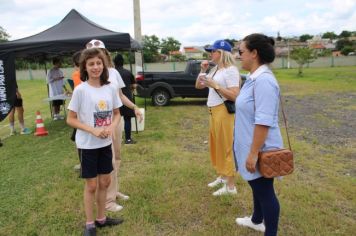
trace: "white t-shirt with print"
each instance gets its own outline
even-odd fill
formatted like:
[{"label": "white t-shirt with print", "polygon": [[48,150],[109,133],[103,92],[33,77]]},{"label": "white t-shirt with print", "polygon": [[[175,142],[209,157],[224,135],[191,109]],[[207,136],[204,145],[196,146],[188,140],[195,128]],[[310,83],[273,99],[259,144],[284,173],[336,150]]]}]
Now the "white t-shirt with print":
[{"label": "white t-shirt with print", "polygon": [[[219,69],[215,74],[213,78],[213,80],[219,84],[219,86],[224,88],[237,87],[239,86],[240,79],[240,75],[238,69],[234,66],[229,66],[231,67],[223,68]],[[209,107],[213,107],[219,105],[223,103],[223,101],[213,88],[209,88],[209,93],[207,102],[207,106]],[[208,75],[208,76],[212,77],[214,73],[216,68],[213,68]],[[223,97],[224,101],[225,100],[227,99]]]},{"label": "white t-shirt with print", "polygon": [[[109,85],[104,85],[98,88],[90,85],[86,82],[84,82],[79,85],[75,89],[68,107],[69,110],[77,113],[77,116],[80,122],[92,127],[101,127],[108,126],[111,124],[113,116],[113,109],[121,107],[122,103],[113,87]],[[94,149],[104,147],[110,145],[112,142],[111,137],[104,139],[99,138],[91,134],[80,129],[78,129],[75,137],[77,148],[84,149]]]},{"label": "white t-shirt with print", "polygon": [[110,85],[113,86],[116,90],[118,93],[118,90],[124,87],[125,87],[125,85],[120,74],[119,73],[115,68],[108,68],[109,76]]}]

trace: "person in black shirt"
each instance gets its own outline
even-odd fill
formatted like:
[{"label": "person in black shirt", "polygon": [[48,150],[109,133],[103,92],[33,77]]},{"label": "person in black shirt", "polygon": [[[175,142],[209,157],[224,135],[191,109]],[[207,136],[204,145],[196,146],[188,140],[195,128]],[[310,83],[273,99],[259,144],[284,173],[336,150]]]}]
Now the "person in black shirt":
[{"label": "person in black shirt", "polygon": [[[134,90],[136,86],[136,82],[133,74],[128,70],[124,68],[123,69],[124,60],[122,55],[121,54],[117,54],[114,60],[115,67],[120,74],[126,87],[122,88],[123,93],[129,100],[133,102],[133,95],[132,91]],[[125,144],[132,144],[136,143],[131,137],[131,118],[136,116],[135,115],[134,110],[131,109],[124,105],[120,108],[120,112],[124,119],[125,140]]]}]

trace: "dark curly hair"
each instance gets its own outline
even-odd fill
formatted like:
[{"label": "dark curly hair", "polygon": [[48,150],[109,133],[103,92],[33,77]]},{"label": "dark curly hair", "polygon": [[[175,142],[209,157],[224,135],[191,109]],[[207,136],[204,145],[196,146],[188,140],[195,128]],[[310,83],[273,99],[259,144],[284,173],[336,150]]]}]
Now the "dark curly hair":
[{"label": "dark curly hair", "polygon": [[246,48],[250,51],[256,50],[258,55],[259,61],[262,64],[266,64],[271,63],[274,61],[275,57],[275,51],[274,46],[275,42],[273,38],[262,34],[255,33],[247,36],[242,40],[245,42]]}]

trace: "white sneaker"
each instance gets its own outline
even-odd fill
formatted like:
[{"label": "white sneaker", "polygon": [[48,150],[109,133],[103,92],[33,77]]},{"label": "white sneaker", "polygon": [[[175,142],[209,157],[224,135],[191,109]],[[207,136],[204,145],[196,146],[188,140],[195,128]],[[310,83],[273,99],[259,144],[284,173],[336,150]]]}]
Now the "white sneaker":
[{"label": "white sneaker", "polygon": [[265,232],[265,227],[264,223],[256,224],[253,223],[251,219],[252,218],[247,216],[243,218],[236,218],[236,220],[235,220],[237,224],[242,226],[251,228],[257,231],[264,232]]},{"label": "white sneaker", "polygon": [[54,113],[53,118],[54,121],[59,120],[59,118],[57,114],[55,114]]},{"label": "white sneaker", "polygon": [[78,164],[74,166],[74,170],[76,171],[80,171],[81,167],[81,164]]},{"label": "white sneaker", "polygon": [[120,192],[118,192],[116,193],[116,197],[117,197],[123,200],[129,200],[129,196],[124,194]]},{"label": "white sneaker", "polygon": [[225,183],[224,186],[213,193],[213,196],[229,195],[235,195],[237,194],[237,190],[235,186],[234,187],[233,189],[229,189],[229,188]]},{"label": "white sneaker", "polygon": [[219,175],[216,180],[208,184],[209,185],[207,186],[212,188],[217,186],[221,184],[225,184],[227,182],[224,178],[223,180]]},{"label": "white sneaker", "polygon": [[115,203],[113,204],[109,207],[106,207],[107,212],[108,211],[115,212],[121,211],[123,208],[124,207],[118,204]]}]

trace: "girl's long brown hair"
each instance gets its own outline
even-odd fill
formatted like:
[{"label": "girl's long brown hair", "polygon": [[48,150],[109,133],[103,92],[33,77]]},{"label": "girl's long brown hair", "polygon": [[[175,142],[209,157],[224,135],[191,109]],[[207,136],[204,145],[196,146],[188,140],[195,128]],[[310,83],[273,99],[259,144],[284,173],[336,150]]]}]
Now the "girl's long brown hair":
[{"label": "girl's long brown hair", "polygon": [[109,77],[109,76],[106,57],[99,48],[90,48],[90,49],[86,49],[82,51],[80,58],[80,78],[83,82],[88,80],[88,73],[86,70],[86,64],[87,60],[95,57],[99,57],[101,60],[104,66],[103,71],[100,76],[100,84],[103,85],[111,83],[108,81]]}]

